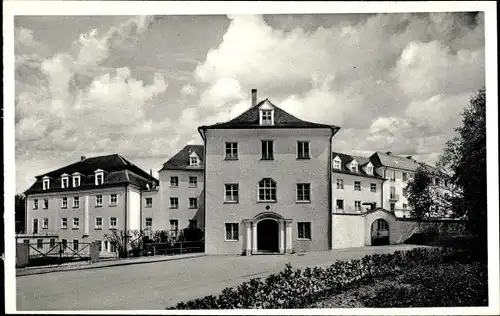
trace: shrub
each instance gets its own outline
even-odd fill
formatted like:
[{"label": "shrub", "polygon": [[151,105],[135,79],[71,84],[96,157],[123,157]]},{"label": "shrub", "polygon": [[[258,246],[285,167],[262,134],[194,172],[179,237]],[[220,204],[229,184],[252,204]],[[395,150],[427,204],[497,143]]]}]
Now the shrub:
[{"label": "shrub", "polygon": [[294,270],[291,265],[287,264],[285,269],[279,273],[268,276],[265,280],[255,278],[240,285],[236,289],[230,288],[225,288],[218,297],[210,296],[178,304],[170,309],[223,309],[246,308],[302,308],[319,299],[328,295],[332,295],[367,282],[371,282],[375,279],[392,274],[402,268],[430,264],[438,264],[443,262],[444,258],[450,254],[451,250],[438,248],[418,248],[404,252],[397,251],[392,254],[380,254],[368,255],[362,258],[348,261],[337,261],[324,269],[319,267]]}]

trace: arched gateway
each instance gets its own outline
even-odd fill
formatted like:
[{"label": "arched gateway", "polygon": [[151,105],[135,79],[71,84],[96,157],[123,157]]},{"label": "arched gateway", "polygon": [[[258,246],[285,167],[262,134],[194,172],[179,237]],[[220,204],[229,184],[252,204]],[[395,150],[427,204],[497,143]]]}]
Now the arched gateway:
[{"label": "arched gateway", "polygon": [[273,212],[263,212],[250,219],[244,220],[246,227],[245,237],[246,241],[245,246],[245,253],[248,255],[253,254],[276,253],[290,253],[292,248],[291,241],[292,240],[291,236],[292,232],[291,227],[292,220],[283,218],[281,215]]}]

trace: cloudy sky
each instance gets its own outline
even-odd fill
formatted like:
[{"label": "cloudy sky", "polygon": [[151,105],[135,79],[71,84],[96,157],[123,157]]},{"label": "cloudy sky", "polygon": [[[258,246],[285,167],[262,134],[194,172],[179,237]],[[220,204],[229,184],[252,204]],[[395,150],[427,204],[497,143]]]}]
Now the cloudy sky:
[{"label": "cloudy sky", "polygon": [[417,14],[362,14],[195,16],[106,16],[96,17],[74,16],[16,16],[15,21],[15,92],[16,192],[23,192],[33,181],[36,176],[86,157],[118,152],[144,169],[156,173],[165,161],[186,144],[203,142],[196,129],[199,125],[227,121],[250,107],[250,89],[257,88],[259,99],[268,98],[277,105],[302,119],[341,126],[341,130],[333,140],[333,150],[356,154],[369,154],[377,150],[409,155],[432,164],[441,152],[446,141],[454,135],[454,128],[461,124],[460,114],[472,94],[485,84],[484,15],[471,13],[421,13]]}]

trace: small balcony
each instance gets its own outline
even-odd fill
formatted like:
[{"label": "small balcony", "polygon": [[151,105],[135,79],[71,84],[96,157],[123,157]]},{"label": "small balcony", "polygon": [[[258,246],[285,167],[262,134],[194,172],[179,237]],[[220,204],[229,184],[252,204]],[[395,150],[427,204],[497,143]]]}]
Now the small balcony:
[{"label": "small balcony", "polygon": [[389,200],[392,201],[398,201],[399,199],[399,195],[397,194],[390,194]]}]

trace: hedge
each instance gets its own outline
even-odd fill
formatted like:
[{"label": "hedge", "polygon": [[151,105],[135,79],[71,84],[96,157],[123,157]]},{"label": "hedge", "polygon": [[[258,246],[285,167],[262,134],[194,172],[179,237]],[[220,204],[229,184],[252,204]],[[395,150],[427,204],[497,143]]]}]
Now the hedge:
[{"label": "hedge", "polygon": [[303,308],[320,299],[372,281],[377,278],[389,275],[405,267],[413,267],[422,265],[442,263],[453,251],[447,248],[416,248],[405,252],[397,251],[391,254],[378,254],[368,255],[360,259],[355,259],[348,261],[337,261],[328,267],[324,268],[319,267],[293,270],[289,262],[284,270],[277,274],[271,275],[264,279],[254,278],[241,284],[236,288],[225,288],[219,296],[210,296],[181,303],[166,309],[266,309]]}]

